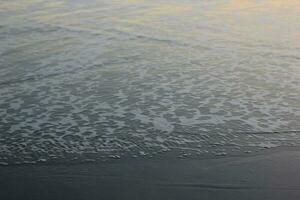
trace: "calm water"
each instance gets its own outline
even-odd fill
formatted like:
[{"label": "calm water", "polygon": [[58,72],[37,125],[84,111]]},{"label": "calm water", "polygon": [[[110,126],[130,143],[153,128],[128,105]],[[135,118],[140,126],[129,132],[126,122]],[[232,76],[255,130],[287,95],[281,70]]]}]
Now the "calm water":
[{"label": "calm water", "polygon": [[300,95],[300,0],[203,0],[199,1],[177,0],[168,1],[156,0],[52,0],[19,0],[5,1],[1,0],[0,5],[0,164],[56,161],[63,158],[65,161],[86,159],[101,160],[111,157],[117,158],[121,157],[154,156],[177,152],[179,156],[227,155],[244,153],[272,147],[296,145],[300,143]]}]

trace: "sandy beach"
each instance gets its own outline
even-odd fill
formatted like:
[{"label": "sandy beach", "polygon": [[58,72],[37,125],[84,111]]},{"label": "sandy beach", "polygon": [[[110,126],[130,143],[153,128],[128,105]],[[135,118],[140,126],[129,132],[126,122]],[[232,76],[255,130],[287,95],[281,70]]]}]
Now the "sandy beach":
[{"label": "sandy beach", "polygon": [[10,200],[20,199],[27,200],[61,200],[65,199],[80,200],[117,199],[124,200],[170,200],[195,199],[250,200],[283,200],[298,200],[300,196],[300,153],[299,148],[287,148],[289,149],[270,150],[251,156],[206,159],[202,160],[190,159],[171,159],[159,160],[155,159],[139,160],[118,160],[105,163],[70,165],[49,165],[39,166],[33,165],[0,167],[0,191],[1,199]]}]

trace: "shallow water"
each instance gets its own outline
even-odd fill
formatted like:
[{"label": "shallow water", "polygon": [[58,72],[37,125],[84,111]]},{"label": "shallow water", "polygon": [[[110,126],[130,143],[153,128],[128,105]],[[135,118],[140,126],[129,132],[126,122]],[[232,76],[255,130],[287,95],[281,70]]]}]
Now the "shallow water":
[{"label": "shallow water", "polygon": [[65,162],[84,159],[93,160],[131,156],[154,156],[159,153],[178,151],[180,156],[227,155],[254,151],[264,148],[299,145],[300,113],[300,2],[296,0],[264,0],[260,1],[242,0],[163,1],[159,0],[146,1],[138,0],[75,0],[54,0],[50,2],[43,0],[0,1],[0,164],[47,162],[61,159]]}]

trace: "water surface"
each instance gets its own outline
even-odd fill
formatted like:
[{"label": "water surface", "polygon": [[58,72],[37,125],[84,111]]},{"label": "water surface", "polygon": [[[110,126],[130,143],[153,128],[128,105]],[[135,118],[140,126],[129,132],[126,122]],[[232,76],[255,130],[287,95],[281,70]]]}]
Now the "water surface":
[{"label": "water surface", "polygon": [[11,163],[30,163],[60,160],[68,161],[85,159],[93,160],[131,156],[154,156],[168,152],[179,152],[179,156],[227,155],[244,153],[272,147],[298,145],[300,140],[300,49],[300,2],[296,0],[213,0],[190,1],[184,0],[163,1],[159,0],[146,1],[138,0],[55,0],[51,1],[39,0],[0,1],[0,160],[2,164]]}]

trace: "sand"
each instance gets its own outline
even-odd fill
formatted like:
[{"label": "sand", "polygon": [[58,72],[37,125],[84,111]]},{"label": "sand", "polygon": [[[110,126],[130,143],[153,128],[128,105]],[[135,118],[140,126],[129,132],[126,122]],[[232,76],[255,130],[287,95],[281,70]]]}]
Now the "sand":
[{"label": "sand", "polygon": [[11,200],[55,200],[97,200],[102,199],[107,200],[111,199],[134,200],[160,200],[206,199],[239,200],[246,199],[265,200],[270,199],[275,200],[300,199],[300,152],[298,148],[271,150],[255,155],[250,155],[246,157],[235,157],[204,159],[169,159],[159,160],[155,159],[119,160],[105,163],[70,165],[49,165],[39,166],[35,165],[19,166],[0,167],[0,199]]}]

